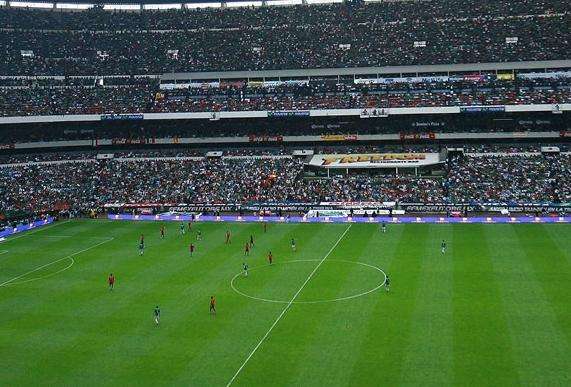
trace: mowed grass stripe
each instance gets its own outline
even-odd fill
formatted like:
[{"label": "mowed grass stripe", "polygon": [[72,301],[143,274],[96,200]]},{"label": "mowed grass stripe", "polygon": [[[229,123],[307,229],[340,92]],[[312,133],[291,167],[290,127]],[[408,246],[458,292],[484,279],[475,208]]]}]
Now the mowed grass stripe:
[{"label": "mowed grass stripe", "polygon": [[[190,329],[205,329],[192,319],[184,320],[190,315],[207,314],[207,305],[209,296],[217,284],[222,273],[221,269],[228,261],[227,246],[223,245],[224,228],[216,225],[195,225],[193,233],[182,236],[171,232],[170,240],[164,239],[159,252],[152,257],[153,262],[146,265],[147,269],[131,281],[136,287],[126,299],[119,299],[116,303],[130,309],[136,308],[129,322],[125,323],[118,320],[114,323],[120,324],[115,330],[116,338],[104,339],[95,346],[101,350],[84,357],[85,362],[71,373],[70,377],[76,379],[92,374],[118,375],[113,383],[123,384],[134,378],[158,378],[157,368],[150,368],[140,364],[139,360],[151,354],[153,363],[161,369],[169,368],[171,372],[167,375],[163,375],[162,379],[167,382],[175,379],[176,371],[184,366],[184,362],[176,360],[177,349],[188,349],[183,338],[188,336],[174,334]],[[111,360],[105,350],[109,346],[115,346],[128,353],[115,355],[127,358],[118,370],[118,362]],[[152,310],[155,305],[160,305],[163,313],[163,325],[156,330],[152,322]],[[240,230],[235,237],[244,238],[253,232],[255,225],[248,225]],[[197,256],[189,258],[188,245],[191,241],[197,244]],[[203,241],[196,241],[195,233],[198,228],[203,232]],[[203,285],[198,289],[191,288],[195,281]],[[194,301],[193,306],[188,303],[188,298]],[[141,284],[148,284],[146,288],[141,288]]]},{"label": "mowed grass stripe", "polygon": [[[189,335],[186,340],[174,350],[177,365],[172,374],[173,380],[176,384],[191,385],[223,385],[231,373],[235,371],[232,361],[238,360],[238,354],[245,350],[257,338],[258,330],[268,329],[264,319],[272,318],[279,311],[281,306],[253,301],[234,293],[230,287],[230,279],[241,270],[241,265],[244,260],[242,243],[230,248],[232,252],[220,268],[220,277],[216,285],[216,293],[219,304],[217,314],[214,318],[208,314],[208,294],[198,300],[194,297],[188,299],[192,304],[185,308],[188,312],[181,317],[172,328],[176,331],[189,327],[203,333],[196,335]],[[288,225],[256,237],[256,245],[248,260],[251,265],[265,265],[265,254],[271,247],[276,257],[284,258],[290,237],[300,234],[302,225]],[[137,362],[143,364],[152,362],[162,354],[149,352]],[[169,348],[160,346],[172,357],[174,353]],[[211,362],[211,358],[222,359],[218,362]],[[199,286],[205,286],[197,282],[197,292]],[[153,340],[160,340],[160,336],[156,336]],[[252,271],[249,278],[254,276]],[[236,332],[243,332],[239,336]]]},{"label": "mowed grass stripe", "polygon": [[[514,362],[519,374],[519,379],[522,385],[569,385],[571,373],[568,360],[571,356],[564,335],[558,327],[553,309],[540,284],[536,272],[520,242],[515,228],[522,225],[498,225],[484,228],[492,252],[491,257],[496,277],[501,289],[502,303],[506,311],[506,318],[513,347]],[[532,228],[527,237],[539,242],[546,239],[540,227]]]},{"label": "mowed grass stripe", "polygon": [[[329,258],[352,259],[378,265],[392,275],[392,294],[376,293],[352,300],[322,305],[295,304],[252,358],[237,381],[237,385],[377,385],[428,384],[436,379],[444,384],[570,385],[567,299],[571,277],[566,267],[570,264],[568,226],[550,225],[433,225],[389,225],[387,234],[378,233],[378,225],[354,225]],[[288,259],[321,259],[348,225],[312,225],[272,224],[265,235],[261,224],[194,224],[205,234],[203,242],[195,242],[195,234],[178,236],[178,223],[167,223],[167,240],[159,240],[159,222],[117,222],[80,220],[0,245],[0,250],[10,250],[10,262],[42,264],[112,235],[117,239],[78,256],[75,266],[53,277],[0,289],[1,316],[0,355],[6,362],[0,374],[0,385],[148,385],[224,385],[285,306],[251,300],[232,292],[228,282],[242,268],[244,243],[252,232],[257,242],[249,261],[251,266],[265,265],[267,250],[271,248],[278,262]],[[356,267],[325,261],[299,298],[342,294],[365,277]],[[312,263],[271,267],[276,271],[252,271],[250,279],[264,279],[249,289],[262,293],[291,296],[312,270]],[[445,313],[447,302],[452,304],[453,372],[449,383],[450,370],[430,369],[448,364],[448,357],[423,360],[426,348],[435,348],[438,355],[447,345],[449,338],[421,337],[431,329],[423,312],[437,319]],[[449,244],[450,261],[439,259],[440,238],[451,233]],[[423,281],[440,276],[453,279],[449,299],[441,300],[449,281],[426,285]],[[161,328],[154,328],[151,317],[157,298],[164,314]],[[214,319],[208,313],[207,304],[213,288],[219,302],[219,313]],[[105,279],[111,270],[119,278],[115,292],[108,292]],[[147,249],[143,257],[138,257],[137,246],[140,233],[146,233]],[[226,227],[233,229],[233,246],[223,245]],[[299,254],[290,253],[289,239],[293,236],[298,240]],[[188,242],[197,243],[197,255],[192,259],[188,257]],[[422,303],[434,306],[430,313]],[[447,321],[442,332],[450,330]],[[438,265],[427,270],[432,261]]]},{"label": "mowed grass stripe", "polygon": [[[364,316],[358,320],[353,320],[349,334],[355,342],[355,351],[351,357],[347,356],[342,367],[336,370],[339,385],[353,385],[366,383],[368,376],[361,373],[363,368],[360,363],[363,356],[371,345],[372,337],[362,333],[369,331],[371,325],[378,324],[380,328],[385,323],[384,319],[390,318],[384,305],[394,302],[394,297],[392,293],[387,294],[385,289],[380,289],[380,293],[371,295],[364,299],[360,299],[358,303],[350,303],[354,310],[354,315],[358,314]],[[377,230],[379,236],[374,235],[367,248],[361,253],[361,259],[365,262],[379,266],[393,279],[390,269],[397,258],[396,252],[401,240],[405,227],[400,225],[389,226],[386,234],[382,234]],[[371,226],[378,230],[379,226]],[[370,363],[374,359],[368,359]]]},{"label": "mowed grass stripe", "polygon": [[[68,235],[72,238],[49,238],[61,231],[72,230],[74,225],[80,225],[80,222],[69,222],[63,224],[58,228],[51,228],[40,234],[31,234],[26,238],[13,240],[5,244],[0,244],[0,248],[4,246],[9,247],[10,253],[3,257],[0,263],[0,284],[45,265],[94,245],[101,243],[104,239],[82,238],[84,236],[71,231]],[[42,271],[57,271],[48,266]],[[41,272],[36,274],[41,277]],[[35,231],[43,230],[42,228]]]},{"label": "mowed grass stripe", "polygon": [[[54,336],[58,336],[58,330],[67,323],[62,319],[61,315],[69,310],[69,294],[73,294],[66,291],[75,282],[62,280],[67,273],[63,272],[57,276],[33,282],[4,287],[0,293],[0,304],[3,310],[10,312],[0,315],[0,324],[3,328],[6,335],[0,335],[0,347],[5,348],[14,364],[6,373],[0,371],[0,380],[12,381],[24,376],[29,377],[28,368],[43,351],[51,352],[50,343]],[[90,254],[96,254],[99,247],[81,254],[77,259],[91,259]],[[12,243],[30,243],[34,240],[23,238]],[[84,243],[78,239],[77,243]]]},{"label": "mowed grass stripe", "polygon": [[[549,303],[556,318],[556,322],[558,327],[563,334],[566,340],[567,348],[571,357],[571,285],[565,286],[561,286],[561,284],[567,283],[571,277],[571,265],[565,253],[553,239],[544,224],[537,228],[530,225],[522,225],[525,226],[514,229],[519,240],[519,243],[525,254],[529,263],[533,268],[537,279]],[[536,232],[536,228],[541,238],[537,239],[529,236]],[[571,232],[567,232],[568,241],[571,241],[571,237]],[[565,228],[560,231],[565,234]],[[571,242],[569,244],[568,248],[571,249]]]},{"label": "mowed grass stripe", "polygon": [[[410,319],[408,346],[401,370],[400,385],[417,384],[438,386],[451,385],[453,376],[453,309],[452,305],[453,273],[451,269],[455,254],[455,243],[452,232],[452,226],[446,225],[428,225],[428,238],[421,253],[421,271],[416,296],[414,303],[415,307]],[[447,250],[445,254],[441,253],[441,240],[447,240]]]},{"label": "mowed grass stripe", "polygon": [[571,265],[571,225],[564,224],[558,225],[542,225],[544,232],[548,233],[551,238],[554,242],[559,247],[559,251],[567,260]]},{"label": "mowed grass stripe", "polygon": [[[373,306],[379,298],[388,297],[382,288],[375,292],[362,297],[333,303],[310,305],[297,305],[284,325],[289,325],[289,331],[301,331],[302,338],[295,337],[297,345],[294,351],[298,355],[295,361],[294,372],[288,373],[283,381],[283,385],[346,385],[351,383],[349,369],[360,353],[362,343],[360,339],[362,330],[377,316],[372,316]],[[361,284],[363,289],[374,287],[382,278],[382,274],[372,269],[354,264],[336,263],[334,259],[343,259],[360,262],[364,262],[379,266],[388,262],[381,262],[383,256],[390,254],[388,242],[390,238],[385,234],[381,235],[376,226],[355,224],[343,241],[321,268],[304,293],[304,298],[317,299],[321,293],[329,293],[329,288],[335,289],[335,296],[342,297],[354,290],[356,284]],[[279,356],[279,348],[274,344],[275,356]],[[396,228],[392,234],[401,234]],[[307,319],[309,313],[312,317],[308,324]],[[312,366],[319,363],[319,367]]]},{"label": "mowed grass stripe", "polygon": [[[314,319],[304,321],[304,330],[292,329],[291,324],[296,322],[296,310],[302,305],[296,304],[288,307],[289,304],[281,304],[279,311],[267,325],[265,330],[257,339],[256,346],[265,335],[269,334],[246,364],[244,363],[255,347],[250,345],[248,353],[244,358],[239,366],[246,365],[232,382],[233,386],[250,385],[254,383],[262,385],[285,377],[283,372],[284,368],[290,369],[292,373],[295,373],[299,341],[306,337],[306,329],[310,331]],[[305,245],[305,259],[315,259],[318,260],[302,267],[294,264],[287,265],[292,270],[301,270],[305,272],[309,271],[301,281],[297,282],[287,300],[291,301],[296,295],[300,296],[311,283],[313,277],[307,282],[310,274],[317,275],[326,263],[319,266],[320,262],[327,256],[327,260],[334,256],[336,251],[344,242],[350,232],[347,225],[337,225],[332,228],[325,227],[321,225],[314,237],[314,243]],[[280,367],[274,367],[275,361],[279,357]],[[236,367],[236,372],[240,367]]]},{"label": "mowed grass stripe", "polygon": [[[18,290],[18,298],[22,305],[12,314],[8,315],[13,334],[11,343],[17,346],[19,351],[13,350],[14,354],[24,352],[28,360],[20,365],[25,368],[25,372],[8,374],[12,377],[18,377],[24,380],[35,380],[41,378],[57,383],[59,377],[65,373],[66,368],[73,369],[75,361],[79,360],[81,351],[75,352],[70,344],[87,332],[90,325],[96,322],[98,318],[110,319],[111,312],[115,313],[111,305],[105,304],[105,311],[99,311],[94,304],[97,298],[108,294],[105,283],[107,273],[103,272],[95,288],[89,285],[82,277],[81,271],[74,270],[82,265],[93,266],[89,273],[97,275],[97,266],[104,266],[106,254],[102,252],[103,246],[84,253],[78,258],[77,263],[70,271],[74,276],[64,273],[60,276],[13,287]],[[76,347],[89,349],[91,344],[97,342],[98,334],[94,335]],[[131,231],[128,225],[117,226],[112,230],[114,235],[120,235],[119,231],[121,227],[124,232]],[[115,249],[120,250],[120,245],[112,245],[111,250]],[[19,382],[17,378],[13,384],[27,384],[24,382]],[[94,231],[98,230],[102,232],[103,228],[94,227]],[[107,320],[108,328],[112,327]]]},{"label": "mowed grass stripe", "polygon": [[[264,345],[263,350],[241,374],[234,385],[248,386],[254,383],[265,385],[270,384],[278,377],[283,385],[297,385],[299,378],[305,379],[303,384],[310,385],[319,377],[315,373],[308,378],[304,378],[305,373],[308,369],[307,364],[312,364],[307,352],[313,349],[321,333],[332,327],[327,313],[333,309],[333,304],[296,304],[288,310],[287,317],[283,318],[272,332],[271,337]],[[343,264],[346,271],[335,270],[336,264],[330,260],[339,259],[354,259],[351,253],[358,253],[358,250],[344,251],[344,247],[348,245],[355,247],[354,241],[360,234],[358,225],[353,225],[342,240],[319,268],[300,294],[296,300],[316,300],[323,299],[322,293],[328,291],[321,286],[333,287],[339,291],[346,275],[350,273],[352,267]],[[286,267],[292,273],[300,271],[306,275],[295,285],[296,291],[308,276],[307,269],[313,270],[323,257],[315,257],[316,261],[308,262],[304,264],[290,264]],[[333,344],[330,336],[326,341],[318,341],[321,354],[320,364],[325,366],[326,348],[327,344]],[[290,371],[280,377],[275,373],[280,371],[272,368],[276,358]],[[328,281],[333,274],[333,282]],[[326,283],[321,282],[326,276]],[[307,315],[312,315],[308,320]],[[339,321],[342,316],[337,316]],[[328,384],[326,380],[321,381]]]},{"label": "mowed grass stripe", "polygon": [[[81,238],[60,240],[61,250],[57,250],[58,242],[50,244],[50,254],[45,256],[39,263],[43,265],[60,259],[59,263],[47,266],[41,270],[22,277],[20,280],[32,279],[51,274],[68,264],[68,260],[61,260],[66,255],[74,254],[82,250],[89,249],[74,256],[76,264],[68,270],[60,273],[56,276],[25,283],[14,283],[0,288],[0,307],[13,311],[9,316],[3,316],[17,319],[19,315],[24,316],[30,312],[39,312],[38,306],[46,307],[46,299],[56,299],[60,296],[74,294],[69,292],[70,287],[76,283],[80,272],[79,263],[86,263],[93,259],[99,260],[104,252],[115,241],[110,241],[103,244],[101,242],[106,241],[108,237],[97,239],[89,239]],[[20,256],[22,266],[18,273],[22,275],[29,265],[24,262],[28,260],[29,255],[25,254]],[[26,321],[19,321],[14,325],[19,328],[23,322],[25,327]],[[21,240],[14,243],[30,243],[27,241]]]},{"label": "mowed grass stripe", "polygon": [[500,288],[502,279],[495,275],[491,256],[497,252],[491,250],[488,241],[488,236],[484,230],[491,225],[465,225],[464,228],[454,227],[453,252],[452,262],[454,286],[453,290],[454,324],[454,385],[463,385],[468,379],[479,385],[486,385],[490,383],[507,386],[520,384],[518,372],[513,358],[511,337],[506,319],[506,311]]},{"label": "mowed grass stripe", "polygon": [[[129,320],[106,302],[97,302],[102,297],[108,298],[106,283],[109,266],[107,262],[107,258],[116,254],[121,256],[125,262],[136,256],[136,239],[131,243],[131,237],[123,239],[125,235],[133,234],[133,226],[125,223],[100,228],[100,223],[94,223],[93,235],[97,235],[97,230],[111,233],[117,237],[117,241],[111,241],[104,251],[91,251],[82,255],[77,264],[70,273],[75,274],[71,280],[67,277],[58,278],[54,277],[44,281],[39,281],[33,285],[40,287],[47,287],[53,281],[50,292],[43,293],[37,301],[45,316],[42,322],[42,329],[50,331],[49,340],[41,340],[41,335],[34,344],[36,353],[34,357],[39,359],[37,364],[29,364],[28,377],[36,373],[46,376],[52,373],[60,374],[71,362],[66,357],[67,351],[60,350],[87,331],[89,326],[94,323],[100,318],[105,318],[108,328],[114,327],[111,320],[115,317]],[[38,332],[38,326],[33,325],[35,320],[31,319],[32,324],[29,328],[33,333]],[[90,339],[81,345],[90,349]],[[97,334],[93,334],[93,342],[97,343]],[[75,354],[73,361],[79,360],[79,354]],[[61,354],[63,359],[53,355],[54,353]],[[17,330],[24,331],[20,323]],[[26,339],[33,339],[34,335],[28,335]],[[138,267],[147,267],[139,262]],[[120,283],[124,279],[119,273]]]},{"label": "mowed grass stripe", "polygon": [[351,379],[355,385],[368,385],[372,382],[387,385],[397,385],[401,380],[401,374],[405,358],[410,342],[410,320],[415,308],[416,296],[420,283],[423,254],[433,241],[429,240],[429,225],[403,225],[389,226],[389,233],[397,227],[403,227],[403,232],[399,237],[393,258],[388,268],[388,273],[391,277],[391,293],[389,297],[379,299],[373,307],[372,319],[362,333],[363,339],[360,353],[351,372]]}]

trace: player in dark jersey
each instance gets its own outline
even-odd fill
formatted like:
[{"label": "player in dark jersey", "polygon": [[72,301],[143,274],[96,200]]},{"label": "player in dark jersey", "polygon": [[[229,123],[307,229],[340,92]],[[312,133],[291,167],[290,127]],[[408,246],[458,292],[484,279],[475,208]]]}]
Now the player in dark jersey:
[{"label": "player in dark jersey", "polygon": [[248,264],[244,262],[243,265],[243,273],[246,278],[248,275]]},{"label": "player in dark jersey", "polygon": [[274,263],[273,262],[273,256],[271,251],[269,251],[268,256],[269,265],[270,264]]},{"label": "player in dark jersey", "polygon": [[267,222],[264,222],[263,225],[263,229],[265,234],[267,231]]},{"label": "player in dark jersey", "polygon": [[254,246],[254,239],[253,235],[250,235],[250,247],[253,248]]},{"label": "player in dark jersey", "polygon": [[210,301],[210,305],[209,309],[211,314],[216,314],[216,300],[214,296],[211,296]]},{"label": "player in dark jersey", "polygon": [[244,254],[245,256],[249,256],[250,252],[250,246],[248,242],[246,242],[245,245],[244,250]]},{"label": "player in dark jersey", "polygon": [[158,326],[160,322],[160,316],[161,312],[159,306],[156,306],[153,313],[154,317],[155,325]]},{"label": "player in dark jersey", "polygon": [[227,230],[225,236],[225,244],[231,244],[231,234],[229,230]]},{"label": "player in dark jersey", "polygon": [[112,291],[114,288],[115,278],[113,274],[111,273],[108,278],[108,286],[110,291]]},{"label": "player in dark jersey", "polygon": [[442,240],[441,245],[441,254],[445,254],[447,247],[446,241],[444,240]]},{"label": "player in dark jersey", "polygon": [[192,230],[192,223],[190,220],[188,223],[188,231],[191,232]]},{"label": "player in dark jersey", "polygon": [[161,225],[160,230],[160,235],[161,239],[164,239],[165,237],[165,226],[163,225]]},{"label": "player in dark jersey", "polygon": [[195,246],[192,242],[189,246],[189,251],[191,258],[193,255],[195,250]]},{"label": "player in dark jersey", "polygon": [[385,284],[384,284],[386,292],[389,292],[390,290],[390,278],[387,274],[386,277]]}]

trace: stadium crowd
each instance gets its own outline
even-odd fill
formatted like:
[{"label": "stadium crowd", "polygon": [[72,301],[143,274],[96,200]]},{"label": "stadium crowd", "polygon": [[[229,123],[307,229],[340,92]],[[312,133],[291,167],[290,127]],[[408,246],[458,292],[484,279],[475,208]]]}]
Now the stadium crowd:
[{"label": "stadium crowd", "polygon": [[516,2],[499,2],[492,0],[433,0],[431,1],[398,1],[381,4],[331,4],[313,5],[309,7],[291,6],[279,7],[242,7],[225,9],[201,7],[183,10],[146,10],[139,12],[111,11],[96,7],[79,12],[72,12],[35,9],[3,8],[0,14],[0,23],[7,29],[65,30],[89,30],[93,31],[116,30],[185,30],[235,28],[243,26],[260,27],[277,24],[276,21],[294,20],[301,25],[315,23],[317,19],[326,24],[334,23],[340,16],[358,23],[372,23],[377,24],[398,21],[405,15],[410,20],[423,20],[429,18],[443,19],[450,18],[496,17],[505,15],[518,16],[565,13],[569,11],[568,3],[562,0],[520,0]]},{"label": "stadium crowd", "polygon": [[338,109],[390,108],[401,107],[430,107],[494,105],[549,104],[571,103],[571,78],[561,78],[534,80],[499,80],[490,78],[444,82],[440,81],[407,83],[373,84],[359,84],[344,82],[313,81],[306,84],[285,84],[277,86],[253,86],[240,81],[212,88],[196,88],[161,90],[156,80],[136,78],[133,85],[93,86],[20,86],[0,87],[0,116],[60,115],[71,114],[177,113],[182,112],[255,111]]},{"label": "stadium crowd", "polygon": [[480,202],[486,201],[509,202],[571,202],[571,156],[550,156],[538,155],[523,157],[510,156],[502,157],[467,157],[455,159],[450,163],[448,175],[444,185],[449,200],[456,203],[473,201]]},{"label": "stadium crowd", "polygon": [[3,29],[0,35],[0,75],[95,75],[118,74],[161,74],[165,72],[280,69],[495,62],[566,59],[570,49],[569,33],[570,7],[568,2],[560,0],[510,2],[504,5],[491,1],[434,0],[430,1],[385,2],[374,4],[342,4],[304,6],[212,9],[157,12],[107,12],[99,8],[81,12],[0,8],[0,23]]},{"label": "stadium crowd", "polygon": [[0,212],[23,210],[33,212],[63,209],[85,210],[99,207],[107,203],[232,203],[243,204],[253,202],[274,203],[278,202],[313,203],[324,201],[389,201],[423,203],[534,202],[571,202],[571,154],[547,156],[540,155],[524,156],[519,155],[478,157],[467,156],[449,161],[442,176],[418,177],[407,175],[357,173],[329,178],[308,177],[304,170],[304,159],[287,157],[245,158],[163,159],[132,160],[128,159],[75,161],[47,164],[34,164],[0,167]]}]

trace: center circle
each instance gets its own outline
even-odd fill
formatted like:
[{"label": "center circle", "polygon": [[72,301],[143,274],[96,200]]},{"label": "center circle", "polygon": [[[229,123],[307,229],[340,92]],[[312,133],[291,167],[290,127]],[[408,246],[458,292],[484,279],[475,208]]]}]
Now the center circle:
[{"label": "center circle", "polygon": [[[254,300],[272,303],[290,304],[310,304],[334,302],[352,299],[364,296],[377,290],[384,286],[387,278],[386,273],[379,267],[366,263],[355,261],[330,259],[326,261],[326,263],[335,262],[359,265],[377,271],[380,277],[380,281],[370,288],[366,290],[354,293],[346,296],[319,300],[295,300],[292,302],[291,300],[275,299],[255,296],[239,289],[236,285],[237,279],[243,277],[243,272],[239,272],[231,279],[230,284],[231,288],[237,293],[243,296]],[[273,266],[282,265],[288,265],[297,263],[318,262],[322,261],[318,259],[305,259],[303,260],[294,260],[284,261],[270,265],[263,265],[250,268],[249,271],[258,271],[264,269],[268,269]]]}]

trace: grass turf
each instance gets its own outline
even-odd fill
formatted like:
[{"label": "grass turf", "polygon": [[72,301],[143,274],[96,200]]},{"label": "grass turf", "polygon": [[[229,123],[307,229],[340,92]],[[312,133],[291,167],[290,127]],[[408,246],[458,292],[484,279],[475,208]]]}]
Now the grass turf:
[{"label": "grass turf", "polygon": [[[260,224],[195,224],[192,234],[178,235],[178,224],[166,222],[167,238],[159,239],[159,224],[78,220],[34,231],[0,244],[0,356],[4,363],[0,371],[0,385],[174,385],[225,386],[261,341],[232,384],[240,386],[293,385],[435,385],[571,385],[571,227],[567,225],[389,225],[385,235],[375,225],[349,225],[297,224],[270,225],[266,234]],[[237,290],[255,297],[281,302],[258,301],[239,294],[230,287],[230,280],[241,271],[244,244],[252,234],[256,242],[248,262],[251,268],[248,278],[237,276],[234,283]],[[384,275],[375,269],[350,262],[359,262],[382,268],[392,279],[390,295],[382,288],[359,297],[333,302],[319,302],[365,293],[384,281]],[[157,304],[162,310],[161,327],[154,327],[151,313]],[[218,302],[216,317],[208,313],[209,296],[216,295]],[[138,235],[144,234],[147,247],[143,256],[137,255]],[[106,278],[112,271],[118,280],[114,292],[107,289]],[[276,264],[269,268],[265,257],[271,248]],[[198,246],[194,257],[190,258],[187,245],[192,241]],[[232,231],[232,245],[224,245],[225,230]],[[448,253],[440,254],[441,239],[448,241]],[[290,238],[297,240],[298,252],[291,252]],[[203,232],[203,241],[195,241],[196,228]],[[297,292],[294,304],[287,304]]]}]

